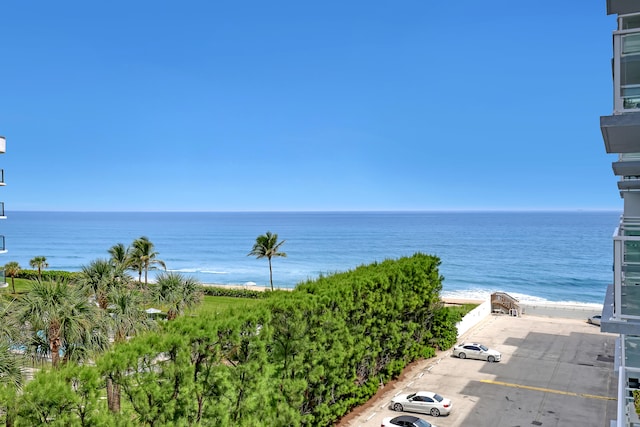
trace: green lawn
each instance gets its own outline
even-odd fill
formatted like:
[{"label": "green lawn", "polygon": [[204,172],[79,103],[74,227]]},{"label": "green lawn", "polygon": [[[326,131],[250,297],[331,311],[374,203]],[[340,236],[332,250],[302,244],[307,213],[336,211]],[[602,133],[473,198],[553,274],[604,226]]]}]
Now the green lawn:
[{"label": "green lawn", "polygon": [[[193,311],[196,313],[219,313],[231,307],[245,307],[250,308],[261,303],[262,299],[218,296],[210,296],[206,295],[199,306]],[[15,279],[16,294],[25,294],[31,287],[32,280],[22,279]],[[11,278],[7,278],[8,287],[0,289],[0,296],[6,298],[13,299],[13,292],[11,282]]]}]

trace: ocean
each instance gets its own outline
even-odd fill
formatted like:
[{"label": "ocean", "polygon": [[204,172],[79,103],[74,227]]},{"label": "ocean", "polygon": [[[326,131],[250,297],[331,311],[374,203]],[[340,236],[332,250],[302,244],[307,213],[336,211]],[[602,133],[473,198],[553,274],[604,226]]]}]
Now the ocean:
[{"label": "ocean", "polygon": [[253,282],[260,286],[269,286],[268,262],[248,255],[258,235],[271,231],[285,242],[281,249],[288,257],[273,259],[274,287],[293,288],[297,283],[323,275],[350,270],[360,265],[407,256],[420,252],[438,256],[441,260],[440,272],[444,276],[443,296],[460,298],[484,298],[493,291],[507,292],[524,301],[602,304],[606,287],[612,280],[612,235],[622,212],[606,211],[546,212],[493,212],[212,212],[172,213],[126,212],[8,212],[6,220],[0,222],[0,233],[5,235],[8,253],[0,256],[0,264],[15,260],[24,268],[29,269],[29,260],[36,256],[45,256],[51,270],[77,271],[95,259],[108,257],[108,249],[119,242],[128,245],[136,238],[146,235],[154,244],[159,258],[166,263],[167,269],[195,277],[203,283],[236,285]]}]

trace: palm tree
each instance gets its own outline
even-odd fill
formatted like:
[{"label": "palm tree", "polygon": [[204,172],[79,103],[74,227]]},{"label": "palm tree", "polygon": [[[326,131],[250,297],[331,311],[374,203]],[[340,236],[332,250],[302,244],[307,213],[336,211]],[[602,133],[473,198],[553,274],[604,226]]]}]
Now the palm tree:
[{"label": "palm tree", "polygon": [[139,332],[151,329],[155,326],[155,322],[148,317],[147,313],[143,310],[144,302],[143,296],[136,290],[122,288],[116,290],[111,294],[109,310],[111,320],[110,321],[116,343],[125,341],[127,337],[135,335]]},{"label": "palm tree", "polygon": [[112,290],[126,285],[131,279],[124,271],[117,267],[109,261],[104,259],[98,259],[93,261],[87,266],[83,266],[79,276],[79,282],[86,291],[94,296],[99,307],[103,310],[107,309],[109,302],[109,294]]},{"label": "palm tree", "polygon": [[148,285],[148,271],[150,270],[157,269],[156,264],[167,270],[164,261],[156,258],[159,253],[154,250],[154,245],[146,236],[142,236],[134,241],[132,245],[133,249],[131,254],[132,264],[137,268],[139,275],[139,282],[141,282],[141,277],[143,270],[145,275],[145,285]]},{"label": "palm tree", "polygon": [[[116,288],[110,295],[109,316],[111,328],[115,343],[124,342],[130,336],[132,336],[142,331],[151,329],[155,326],[155,322],[149,318],[146,312],[142,310],[143,304],[143,299],[140,293],[135,290],[124,288]],[[108,409],[112,412],[119,413],[121,396],[120,385],[114,382],[111,377],[107,377],[106,381]]]},{"label": "palm tree", "polygon": [[38,277],[41,281],[41,273],[42,269],[47,268],[48,264],[45,256],[36,256],[29,261],[30,266],[38,271]]},{"label": "palm tree", "polygon": [[58,367],[60,360],[60,353],[63,348],[65,352],[65,361],[69,359],[68,354],[80,343],[83,350],[104,342],[103,340],[95,340],[98,334],[97,326],[101,317],[96,307],[90,303],[84,294],[78,289],[71,286],[65,281],[48,282],[36,281],[29,292],[22,298],[15,301],[17,319],[28,327],[35,341],[41,338],[46,341],[53,366]]},{"label": "palm tree", "polygon": [[109,248],[108,252],[110,255],[110,262],[116,266],[123,269],[123,270],[129,268],[131,263],[130,248],[125,247],[123,243],[119,243]]},{"label": "palm tree", "polygon": [[279,252],[280,247],[285,243],[285,240],[278,242],[278,235],[269,231],[265,235],[261,235],[256,238],[256,241],[251,251],[247,256],[256,256],[258,259],[263,258],[267,258],[269,263],[269,268],[271,289],[273,292],[272,265],[272,257],[287,257],[286,253],[282,252]]},{"label": "palm tree", "polygon": [[16,293],[14,280],[16,276],[20,273],[21,269],[19,263],[15,261],[12,261],[5,264],[4,268],[5,274],[11,277],[12,286],[14,295]]},{"label": "palm tree", "polygon": [[5,426],[13,426],[15,416],[17,410],[16,397],[23,383],[23,369],[18,358],[11,350],[10,344],[5,341],[0,341],[0,409],[4,412]]},{"label": "palm tree", "polygon": [[179,273],[175,272],[163,272],[157,278],[156,283],[152,285],[151,292],[152,298],[160,304],[168,306],[167,315],[167,320],[173,320],[186,309],[196,305],[200,302],[201,295],[198,289],[200,285],[199,281],[191,277],[186,277]]}]

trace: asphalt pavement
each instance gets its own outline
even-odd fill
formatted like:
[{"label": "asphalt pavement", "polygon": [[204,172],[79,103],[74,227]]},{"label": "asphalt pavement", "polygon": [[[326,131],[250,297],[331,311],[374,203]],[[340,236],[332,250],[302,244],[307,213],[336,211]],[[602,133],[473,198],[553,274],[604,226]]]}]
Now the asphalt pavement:
[{"label": "asphalt pavement", "polygon": [[502,353],[502,361],[495,363],[453,357],[450,351],[439,352],[436,357],[415,363],[404,373],[400,380],[384,386],[375,399],[356,409],[338,427],[380,427],[383,418],[402,414],[388,408],[391,399],[398,394],[424,390],[437,392],[453,401],[453,410],[449,416],[433,417],[429,415],[417,415],[438,427],[518,427],[531,426],[554,427],[609,427],[609,421],[616,418],[617,379],[613,371],[615,334],[602,334],[598,327],[587,323],[588,312],[571,312],[536,310],[530,309],[522,317],[490,314],[461,337],[458,342],[479,342]]}]

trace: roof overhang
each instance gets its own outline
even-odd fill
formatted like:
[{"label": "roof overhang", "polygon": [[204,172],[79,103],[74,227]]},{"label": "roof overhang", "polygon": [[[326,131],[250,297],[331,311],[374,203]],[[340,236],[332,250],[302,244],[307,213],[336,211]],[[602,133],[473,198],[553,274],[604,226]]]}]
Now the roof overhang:
[{"label": "roof overhang", "polygon": [[607,153],[636,153],[640,152],[640,140],[638,136],[640,133],[640,113],[629,113],[620,115],[604,116],[600,117],[600,126],[604,141]]},{"label": "roof overhang", "polygon": [[607,0],[607,15],[616,14],[620,15],[633,13],[640,12],[640,1],[636,0]]}]

